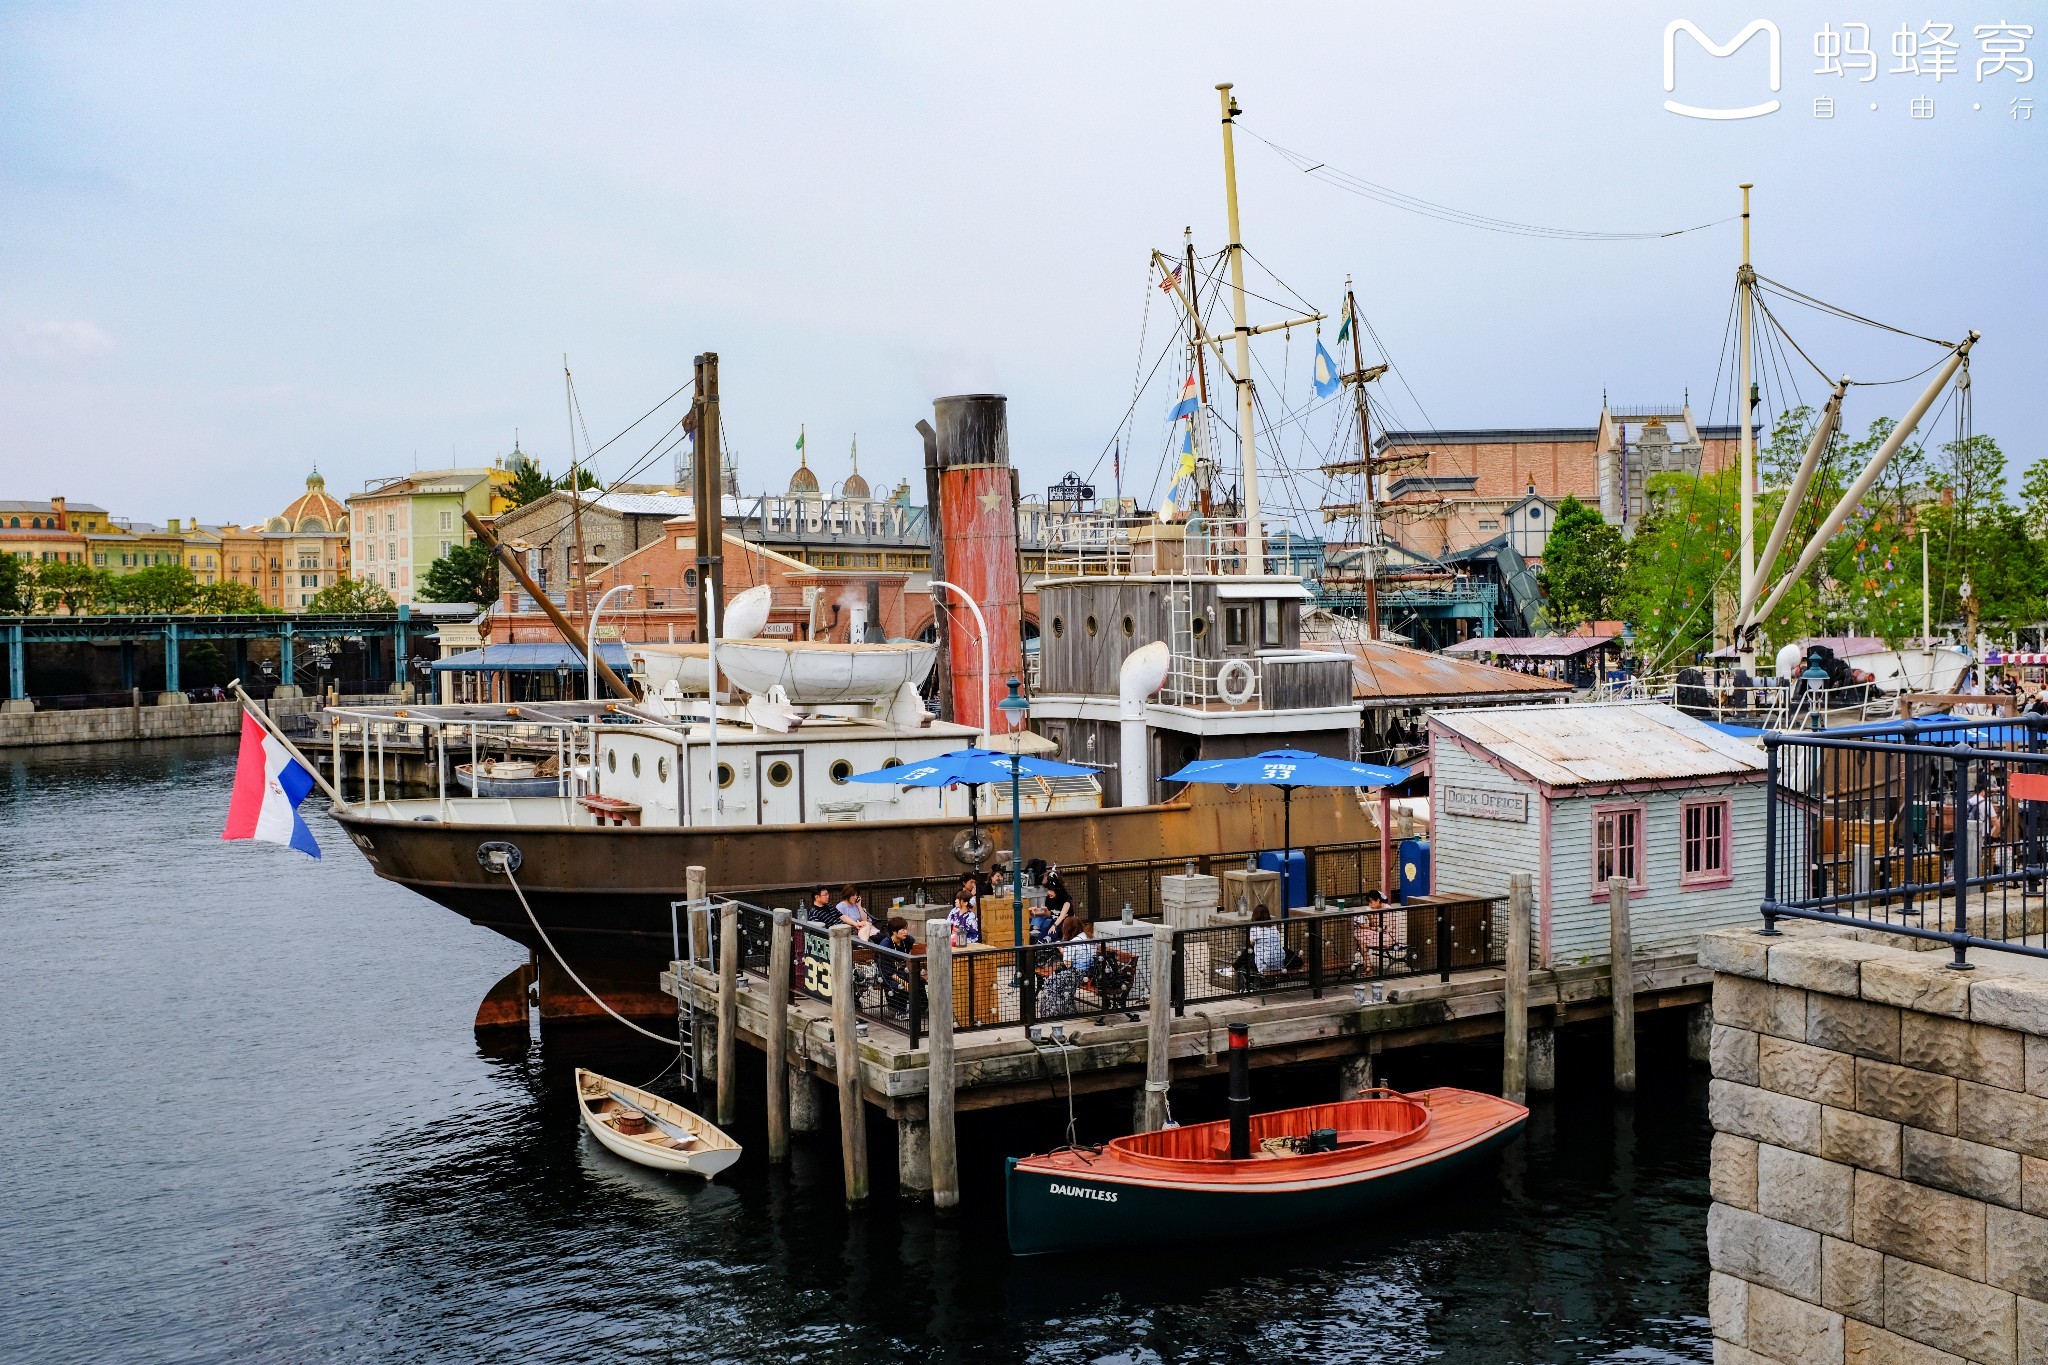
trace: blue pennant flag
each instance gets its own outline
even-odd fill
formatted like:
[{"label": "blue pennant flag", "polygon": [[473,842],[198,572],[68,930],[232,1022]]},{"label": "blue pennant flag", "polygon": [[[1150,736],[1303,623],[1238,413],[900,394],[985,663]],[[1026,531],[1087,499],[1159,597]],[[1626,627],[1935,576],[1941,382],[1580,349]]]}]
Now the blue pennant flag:
[{"label": "blue pennant flag", "polygon": [[1313,386],[1315,395],[1320,398],[1327,398],[1336,392],[1340,384],[1340,369],[1318,337],[1315,348]]}]

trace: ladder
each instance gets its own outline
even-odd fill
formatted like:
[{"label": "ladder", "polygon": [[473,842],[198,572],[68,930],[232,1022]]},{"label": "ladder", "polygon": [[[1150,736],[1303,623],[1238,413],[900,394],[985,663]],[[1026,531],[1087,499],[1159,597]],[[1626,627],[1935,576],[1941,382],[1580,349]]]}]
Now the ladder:
[{"label": "ladder", "polygon": [[678,986],[678,1038],[681,1060],[680,1077],[693,1093],[699,1091],[701,1078],[700,1052],[695,1038],[696,1022],[701,1011],[695,969],[703,955],[699,947],[708,948],[708,942],[700,944],[700,926],[706,940],[710,938],[708,914],[711,903],[708,898],[700,901],[679,900],[671,902],[673,970]]},{"label": "ladder", "polygon": [[1193,628],[1192,582],[1188,578],[1167,583],[1167,641],[1170,653],[1170,687],[1174,702],[1200,701],[1203,688],[1199,661],[1196,656]]}]

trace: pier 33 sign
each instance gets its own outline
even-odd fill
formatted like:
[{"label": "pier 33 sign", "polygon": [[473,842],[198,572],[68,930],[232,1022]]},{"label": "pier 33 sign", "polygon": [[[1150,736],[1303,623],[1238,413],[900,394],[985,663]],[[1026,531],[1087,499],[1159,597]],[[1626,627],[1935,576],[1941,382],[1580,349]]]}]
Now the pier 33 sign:
[{"label": "pier 33 sign", "polygon": [[1478,819],[1519,823],[1526,823],[1528,819],[1528,793],[1454,786],[1444,786],[1435,795],[1439,813]]},{"label": "pier 33 sign", "polygon": [[[2014,122],[2032,122],[2033,24],[2003,19],[1965,24],[1944,20],[1904,21],[1888,36],[1889,66],[1874,45],[1871,25],[1853,20],[1824,20],[1814,31],[1809,49],[1816,64],[1809,74],[1826,82],[1810,103],[1813,118],[1832,119],[1837,115],[1837,90],[1878,81],[1881,75],[1911,82],[1911,93],[1903,105],[1911,119],[1932,119],[1937,112],[1936,92],[1955,89],[1970,113],[1984,113],[1984,100],[1960,95],[1964,82],[2007,89],[1977,91],[2005,96],[2003,112]],[[1779,112],[1784,84],[1784,41],[1779,25],[1769,18],[1754,18],[1720,43],[1691,19],[1678,18],[1665,25],[1661,45],[1663,88],[1668,97],[1678,91],[1678,49],[1695,45],[1713,59],[1741,57],[1743,76],[1723,75],[1712,69],[1693,84],[1710,84],[1729,102],[1709,104],[1665,98],[1664,110],[1683,117],[1715,121],[1747,120]],[[1863,91],[1870,112],[1879,112],[1884,102],[1867,98],[1876,91]]]}]

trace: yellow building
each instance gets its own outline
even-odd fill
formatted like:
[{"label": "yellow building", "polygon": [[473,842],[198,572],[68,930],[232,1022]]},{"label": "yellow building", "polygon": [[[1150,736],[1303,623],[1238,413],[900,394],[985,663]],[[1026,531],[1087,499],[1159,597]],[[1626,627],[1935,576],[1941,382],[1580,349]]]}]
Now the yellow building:
[{"label": "yellow building", "polygon": [[319,591],[350,576],[349,509],[325,491],[324,480],[315,469],[306,480],[306,493],[261,526],[221,528],[221,553],[225,562],[224,581],[244,582],[256,590],[266,605],[289,611],[304,610]]},{"label": "yellow building", "polygon": [[89,552],[84,532],[88,527],[105,525],[105,510],[88,504],[72,509],[62,497],[46,500],[0,501],[0,552],[36,563],[85,563]]},{"label": "yellow building", "polygon": [[513,507],[508,491],[517,474],[500,463],[491,467],[429,471],[374,482],[347,498],[352,535],[351,562],[357,575],[383,586],[398,604],[417,601],[416,592],[434,562],[456,546],[472,538],[461,516],[467,510],[488,521]]}]

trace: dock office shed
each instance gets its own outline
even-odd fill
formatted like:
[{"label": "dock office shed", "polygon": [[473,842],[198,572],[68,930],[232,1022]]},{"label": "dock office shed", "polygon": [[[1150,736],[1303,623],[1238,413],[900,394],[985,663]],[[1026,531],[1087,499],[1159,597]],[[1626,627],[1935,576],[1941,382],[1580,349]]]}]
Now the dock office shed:
[{"label": "dock office shed", "polygon": [[1604,958],[1609,940],[1607,879],[1615,874],[1632,879],[1631,939],[1638,952],[1685,949],[1702,931],[1753,922],[1762,899],[1766,763],[1762,749],[1658,703],[1588,703],[1433,712],[1429,718],[1433,855],[1438,892],[1501,895],[1511,873],[1534,873],[1537,919],[1531,939],[1544,967]]}]

